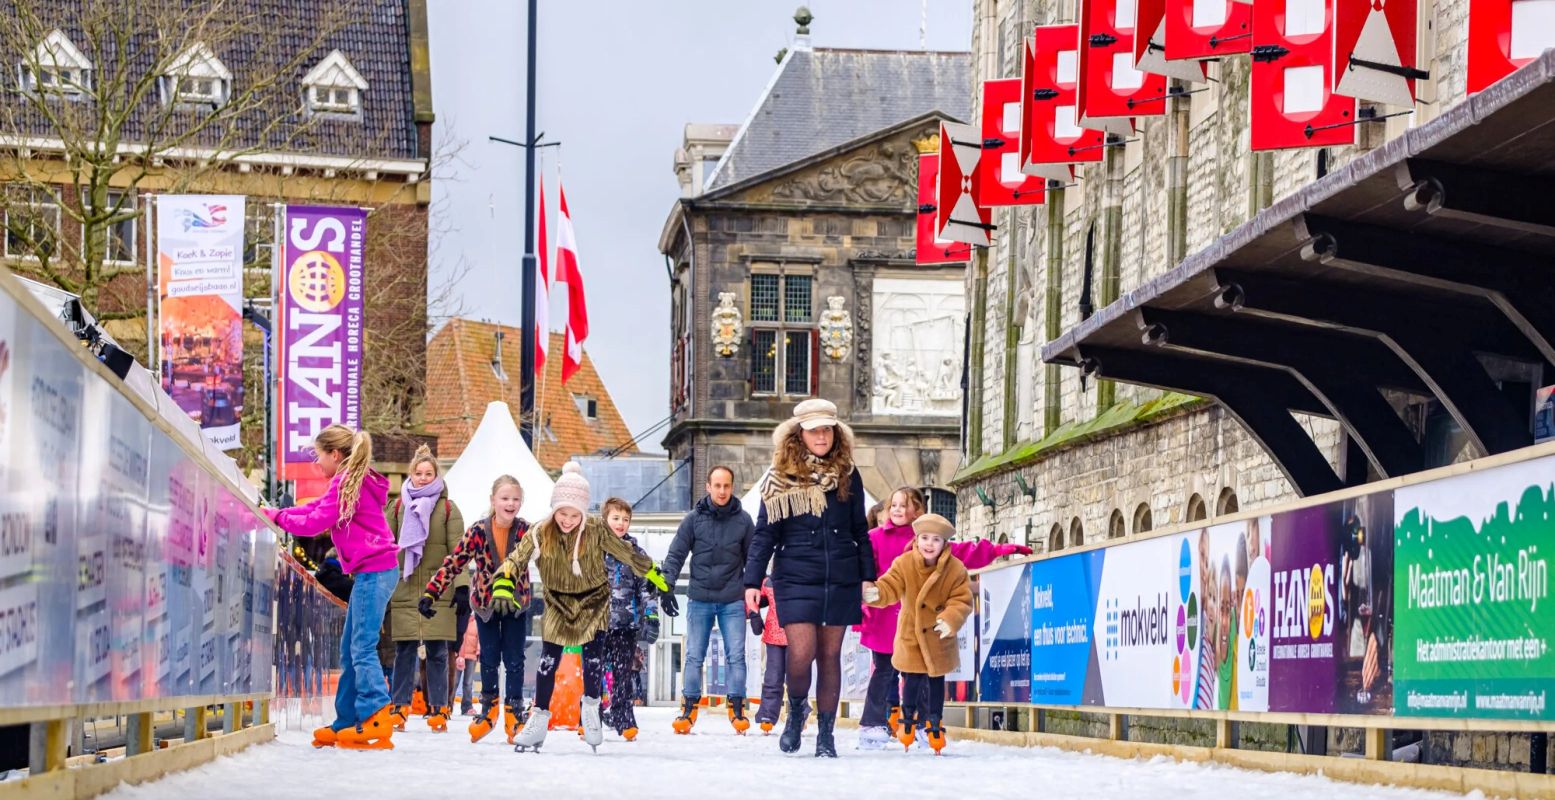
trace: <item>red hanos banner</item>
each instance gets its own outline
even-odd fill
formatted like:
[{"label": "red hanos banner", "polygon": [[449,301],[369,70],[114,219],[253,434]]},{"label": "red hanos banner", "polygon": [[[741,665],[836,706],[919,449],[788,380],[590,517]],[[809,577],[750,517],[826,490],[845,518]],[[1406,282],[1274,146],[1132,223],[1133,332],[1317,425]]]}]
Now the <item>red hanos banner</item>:
[{"label": "red hanos banner", "polygon": [[1469,5],[1467,56],[1467,91],[1472,94],[1480,91],[1537,57],[1547,48],[1555,48],[1555,10],[1550,3],[1536,0],[1474,0]]},{"label": "red hanos banner", "polygon": [[935,228],[940,239],[984,246],[991,245],[991,211],[977,200],[981,190],[975,179],[982,150],[980,131],[975,126],[941,121],[940,132],[940,167],[936,197]]},{"label": "red hanos banner", "polygon": [[1171,61],[1167,59],[1169,48],[1167,26],[1168,6],[1183,0],[1137,0],[1137,26],[1133,46],[1133,52],[1137,68],[1143,72],[1193,82],[1205,82],[1207,78],[1204,65],[1195,61]]},{"label": "red hanos banner", "polygon": [[1345,96],[1403,107],[1412,107],[1415,99],[1415,78],[1421,75],[1417,61],[1417,0],[1336,0],[1335,25],[1334,92]]},{"label": "red hanos banner", "polygon": [[1252,45],[1252,4],[1230,0],[1167,0],[1165,20],[1165,59],[1171,60],[1216,58],[1232,54],[1248,53]]},{"label": "red hanos banner", "polygon": [[1073,178],[1073,163],[1101,162],[1104,152],[1105,134],[1098,130],[1080,127],[1078,123],[1077,88],[1079,44],[1079,26],[1070,25],[1036,26],[1032,36],[1027,37],[1022,82],[1023,125],[1020,152],[1023,172],[1052,180],[1067,182]]},{"label": "red hanos banner", "polygon": [[1132,117],[1165,114],[1166,79],[1162,76],[1144,73],[1135,68],[1134,43],[1136,19],[1135,0],[1082,0],[1080,15],[1078,102],[1081,127],[1097,127],[1112,133],[1127,135],[1133,132]]},{"label": "red hanos banner", "polygon": [[918,204],[915,245],[916,264],[958,263],[970,260],[972,248],[967,244],[939,239],[936,235],[936,195],[940,156],[936,152],[919,155],[917,200]]},{"label": "red hanos banner", "polygon": [[1045,180],[1023,173],[1020,153],[1022,119],[1021,78],[983,82],[982,132],[984,148],[979,161],[978,178],[980,186],[979,202],[986,207],[1043,204]]},{"label": "red hanos banner", "polygon": [[1355,141],[1356,100],[1332,93],[1334,0],[1261,0],[1253,5],[1253,44],[1250,80],[1250,144],[1253,151],[1350,144]]}]

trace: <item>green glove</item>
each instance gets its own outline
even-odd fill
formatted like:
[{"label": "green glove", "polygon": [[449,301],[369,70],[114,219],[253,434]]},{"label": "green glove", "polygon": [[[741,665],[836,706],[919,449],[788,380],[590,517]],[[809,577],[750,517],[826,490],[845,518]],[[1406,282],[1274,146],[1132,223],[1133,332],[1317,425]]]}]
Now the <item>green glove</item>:
[{"label": "green glove", "polygon": [[515,584],[511,577],[504,575],[499,575],[492,581],[492,596],[490,607],[494,614],[508,616],[519,614],[520,609],[515,598],[514,592]]},{"label": "green glove", "polygon": [[656,588],[661,592],[669,592],[670,588],[664,577],[659,573],[657,565],[648,571],[644,577]]}]

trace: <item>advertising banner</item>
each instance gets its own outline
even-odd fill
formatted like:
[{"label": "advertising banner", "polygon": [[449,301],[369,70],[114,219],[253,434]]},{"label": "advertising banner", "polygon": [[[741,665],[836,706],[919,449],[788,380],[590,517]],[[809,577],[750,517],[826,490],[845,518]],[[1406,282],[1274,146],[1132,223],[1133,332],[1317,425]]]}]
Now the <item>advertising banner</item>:
[{"label": "advertising banner", "polygon": [[1199,600],[1198,657],[1194,685],[1195,695],[1192,708],[1205,709],[1267,711],[1269,678],[1267,610],[1269,594],[1268,550],[1270,518],[1263,517],[1205,528],[1191,535],[1195,545],[1193,582]]},{"label": "advertising banner", "polygon": [[[1100,675],[1092,633],[1097,598],[1106,551],[1099,550],[1030,563],[1028,580],[1031,590],[1031,702],[1042,704],[1077,705],[1084,703],[1100,704]],[[1097,695],[1092,701],[1084,698],[1087,685],[1094,687]]]},{"label": "advertising banner", "polygon": [[1549,573],[1548,554],[1555,536],[1555,484],[1548,459],[1500,467],[1397,490],[1395,503],[1397,510],[1395,579],[1398,604],[1395,713],[1400,716],[1554,719],[1547,697],[1555,681],[1555,634],[1547,613]]},{"label": "advertising banner", "polygon": [[[1137,542],[1106,551],[1094,615],[1092,637],[1097,652],[1101,690],[1098,704],[1144,708],[1192,708],[1197,692],[1197,681],[1211,679],[1201,674],[1199,605],[1202,601],[1199,591],[1194,549],[1188,536],[1178,535]],[[1093,701],[1091,687],[1087,687],[1087,705]]]},{"label": "advertising banner", "polygon": [[157,199],[156,213],[161,375],[164,389],[184,412],[199,423],[207,438],[222,450],[239,448],[239,423],[243,408],[242,277],[246,199],[241,196],[197,195],[165,195]]},{"label": "advertising banner", "polygon": [[1029,702],[1031,695],[1031,609],[1032,593],[1027,564],[980,573],[976,622],[978,633],[978,699],[985,702]]},{"label": "advertising banner", "polygon": [[359,428],[363,330],[363,281],[366,211],[358,208],[295,206],[285,207],[281,275],[277,276],[280,328],[278,359],[278,428],[281,477],[287,481],[318,477],[312,465],[312,438],[323,428],[336,423]]},{"label": "advertising banner", "polygon": [[1392,706],[1393,557],[1394,553],[1392,493],[1381,492],[1349,500],[1276,514],[1272,521],[1272,583],[1269,710],[1317,713],[1387,714]]}]

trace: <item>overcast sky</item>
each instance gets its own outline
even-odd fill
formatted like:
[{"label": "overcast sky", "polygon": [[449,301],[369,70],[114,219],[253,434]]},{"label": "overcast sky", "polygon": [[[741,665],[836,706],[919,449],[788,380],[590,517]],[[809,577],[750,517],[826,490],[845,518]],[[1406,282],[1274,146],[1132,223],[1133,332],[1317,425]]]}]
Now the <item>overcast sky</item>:
[{"label": "overcast sky", "polygon": [[[657,251],[658,238],[679,189],[671,168],[686,122],[742,123],[777,67],[772,57],[794,40],[796,0],[680,0],[587,2],[539,0],[538,130],[563,146],[541,150],[551,220],[554,226],[558,167],[565,178],[588,301],[591,334],[585,346],[635,435],[668,416],[669,348],[669,291],[664,257]],[[520,313],[523,150],[487,140],[492,135],[521,141],[524,133],[526,4],[517,0],[434,0],[429,4],[435,113],[434,146],[441,154],[460,142],[457,157],[446,161],[434,182],[433,230],[442,234],[431,255],[434,287],[461,261],[469,270],[455,292],[465,316],[517,325]],[[812,44],[817,47],[917,49],[920,42],[921,0],[812,0]],[[972,0],[927,0],[927,47],[936,50],[968,50],[971,42]],[[645,450],[660,452],[661,432],[640,443]],[[565,323],[564,307],[556,304],[550,316],[554,328]]]}]

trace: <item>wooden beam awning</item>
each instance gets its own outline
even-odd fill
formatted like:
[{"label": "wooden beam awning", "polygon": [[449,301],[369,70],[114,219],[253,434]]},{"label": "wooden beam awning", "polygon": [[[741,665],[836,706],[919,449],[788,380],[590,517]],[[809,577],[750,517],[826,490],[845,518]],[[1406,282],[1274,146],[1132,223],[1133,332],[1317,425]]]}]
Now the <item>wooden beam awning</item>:
[{"label": "wooden beam awning", "polygon": [[1435,397],[1473,443],[1489,455],[1532,444],[1530,404],[1503,392],[1499,380],[1509,374],[1550,376],[1555,365],[1555,51],[1549,51],[1508,78],[1261,211],[1255,217],[1044,346],[1043,361],[1079,367],[1099,377],[1213,397],[1240,420],[1303,495],[1336,489],[1343,481],[1287,412],[1315,413],[1337,419],[1380,476],[1390,477],[1424,469],[1423,449],[1383,391]]}]

